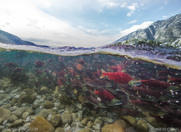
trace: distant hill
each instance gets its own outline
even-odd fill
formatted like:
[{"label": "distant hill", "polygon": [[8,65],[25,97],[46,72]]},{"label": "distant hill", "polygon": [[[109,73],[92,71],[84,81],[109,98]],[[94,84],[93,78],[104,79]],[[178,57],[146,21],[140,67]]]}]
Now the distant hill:
[{"label": "distant hill", "polygon": [[41,45],[37,45],[32,42],[22,40],[22,39],[14,35],[4,31],[0,30],[0,43],[8,44],[23,45],[37,46],[40,47],[48,47],[50,46]]},{"label": "distant hill", "polygon": [[0,30],[0,43],[10,44],[23,45],[29,45],[36,46],[36,44],[34,44],[34,43],[22,40],[18,37],[14,35],[4,31]]},{"label": "distant hill", "polygon": [[112,44],[122,42],[135,39],[140,40],[148,40],[162,42],[169,42],[174,44],[175,46],[178,42],[179,43],[181,44],[181,14],[179,14],[164,20],[162,20],[155,22],[152,24],[147,28],[135,31],[127,35],[122,37]]}]

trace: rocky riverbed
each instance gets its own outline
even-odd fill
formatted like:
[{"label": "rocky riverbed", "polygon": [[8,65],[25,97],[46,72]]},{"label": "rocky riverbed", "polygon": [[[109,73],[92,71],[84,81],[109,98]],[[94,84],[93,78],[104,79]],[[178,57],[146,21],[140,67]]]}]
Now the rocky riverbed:
[{"label": "rocky riverbed", "polygon": [[111,131],[120,132],[147,132],[153,129],[148,123],[149,120],[152,123],[158,123],[157,121],[148,116],[146,122],[146,119],[140,119],[125,113],[123,110],[119,112],[113,112],[103,108],[90,108],[90,106],[85,103],[83,97],[79,96],[78,100],[74,100],[68,96],[65,95],[58,87],[54,88],[50,88],[43,86],[40,88],[29,88],[25,85],[14,86],[8,78],[4,78],[0,80],[0,116],[0,131],[5,132],[17,132],[21,131],[40,132],[102,132],[113,132]]}]

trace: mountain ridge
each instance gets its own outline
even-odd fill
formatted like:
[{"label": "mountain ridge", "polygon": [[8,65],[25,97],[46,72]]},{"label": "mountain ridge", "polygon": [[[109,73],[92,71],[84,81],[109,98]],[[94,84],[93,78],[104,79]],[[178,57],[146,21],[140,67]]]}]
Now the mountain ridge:
[{"label": "mountain ridge", "polygon": [[37,45],[33,43],[28,41],[25,41],[14,35],[5,31],[1,30],[0,31],[0,42],[3,43],[9,44],[24,45],[30,45],[35,46]]},{"label": "mountain ridge", "polygon": [[143,39],[149,40],[163,42],[173,42],[180,38],[181,38],[181,14],[177,14],[177,15],[171,17],[165,20],[160,20],[155,22],[148,27],[144,29],[140,29],[133,32],[127,35],[126,35],[115,41],[113,43],[123,42],[129,40],[134,39],[145,40]]},{"label": "mountain ridge", "polygon": [[2,30],[0,30],[0,43],[8,44],[23,45],[27,45],[41,47],[48,47],[50,46],[42,45],[38,45],[34,43],[29,41],[23,40],[17,36]]}]

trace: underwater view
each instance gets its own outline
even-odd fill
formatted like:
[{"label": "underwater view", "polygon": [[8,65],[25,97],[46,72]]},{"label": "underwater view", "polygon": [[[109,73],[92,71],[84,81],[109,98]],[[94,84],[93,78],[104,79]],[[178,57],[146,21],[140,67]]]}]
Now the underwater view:
[{"label": "underwater view", "polygon": [[15,50],[9,51],[4,49],[0,53],[0,126],[0,130],[4,132],[28,131],[49,132],[124,132],[158,132],[162,131],[177,132],[181,129],[181,69],[173,68],[163,64],[158,64],[139,59],[135,59],[127,56],[100,53],[84,54],[73,56],[63,56],[43,53]]},{"label": "underwater view", "polygon": [[0,0],[0,132],[181,132],[181,6],[181,0]]}]

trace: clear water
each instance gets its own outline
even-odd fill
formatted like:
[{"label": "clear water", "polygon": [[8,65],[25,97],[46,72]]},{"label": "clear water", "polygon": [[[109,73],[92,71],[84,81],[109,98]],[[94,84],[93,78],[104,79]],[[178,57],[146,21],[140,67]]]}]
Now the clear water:
[{"label": "clear water", "polygon": [[[32,107],[34,112],[30,115],[37,115],[38,111],[44,106],[39,105],[37,108],[33,108],[38,97],[54,102],[56,100],[65,106],[68,105],[73,107],[76,103],[81,105],[84,108],[80,108],[83,117],[96,116],[98,115],[91,114],[91,111],[97,111],[100,115],[109,117],[109,113],[113,114],[110,116],[113,120],[124,119],[124,116],[130,116],[138,120],[144,120],[148,126],[150,131],[164,131],[162,130],[178,131],[181,126],[181,70],[177,68],[173,68],[169,66],[132,58],[126,56],[96,53],[83,55],[69,56],[64,56],[42,53],[15,50],[13,51],[0,51],[0,88],[1,102],[0,106],[10,109],[13,113],[13,106],[20,107],[25,106]],[[22,92],[26,89],[34,89],[36,98],[32,101],[22,101],[20,98],[23,93]],[[126,75],[122,77],[123,81],[116,78],[112,78],[108,75],[103,77],[104,72],[112,75],[114,73],[124,73],[132,78],[132,82],[125,82]],[[48,91],[42,94],[41,87],[48,87]],[[130,125],[129,121],[125,120],[127,124],[135,130],[137,130],[136,126]],[[3,129],[9,128],[7,121],[0,125],[4,125]],[[18,89],[16,93],[12,95],[12,91]],[[58,95],[54,95],[56,90],[59,90]],[[4,96],[9,95],[6,100],[3,100]],[[61,114],[61,108],[56,110]],[[26,123],[19,125],[22,126]],[[13,100],[16,100],[13,104]],[[62,97],[64,101],[62,102]]]}]

